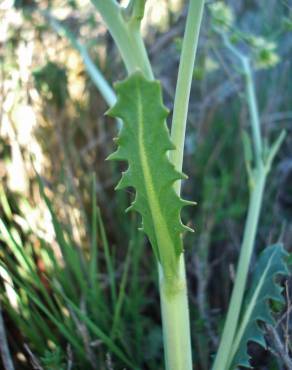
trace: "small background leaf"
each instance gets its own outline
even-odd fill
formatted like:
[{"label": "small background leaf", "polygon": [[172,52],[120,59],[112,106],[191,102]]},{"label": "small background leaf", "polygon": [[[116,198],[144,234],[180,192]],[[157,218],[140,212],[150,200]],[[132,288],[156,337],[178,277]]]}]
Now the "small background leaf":
[{"label": "small background leaf", "polygon": [[231,353],[234,353],[231,369],[241,366],[251,368],[249,361],[250,357],[247,352],[247,344],[250,340],[256,342],[262,346],[266,347],[264,336],[259,324],[260,321],[274,325],[275,323],[269,305],[269,300],[283,302],[283,298],[281,292],[282,290],[276,280],[277,276],[282,275],[286,275],[288,272],[284,259],[287,255],[281,244],[276,244],[266,248],[261,254],[254,273],[250,290],[247,297],[240,323]]}]

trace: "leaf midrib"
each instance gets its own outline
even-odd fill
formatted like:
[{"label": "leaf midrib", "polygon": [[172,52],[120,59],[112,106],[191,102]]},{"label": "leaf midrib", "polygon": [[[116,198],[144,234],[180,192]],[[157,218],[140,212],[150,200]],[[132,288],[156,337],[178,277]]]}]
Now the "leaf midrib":
[{"label": "leaf midrib", "polygon": [[232,348],[229,365],[230,366],[233,359],[236,353],[241,340],[247,326],[250,321],[250,318],[254,309],[256,305],[257,299],[259,295],[266,278],[269,269],[271,265],[271,262],[273,257],[276,252],[275,251],[271,257],[270,257],[265,270],[260,279],[259,284],[258,284],[252,299],[243,318],[242,323],[240,326],[238,333],[235,339],[234,346],[233,344]]},{"label": "leaf midrib", "polygon": [[[170,258],[170,253],[167,251],[172,251],[175,249],[171,246],[172,242],[168,230],[167,226],[164,220],[159,202],[157,198],[149,164],[147,156],[147,152],[145,148],[144,135],[144,129],[145,125],[143,111],[143,106],[140,91],[137,87],[138,107],[138,146],[139,154],[145,187],[146,195],[148,199],[149,206],[155,232],[157,243],[158,252],[161,260],[161,264],[166,267],[164,262]],[[164,273],[168,274],[168,271],[164,271]],[[174,261],[171,261],[171,265],[172,265]]]}]

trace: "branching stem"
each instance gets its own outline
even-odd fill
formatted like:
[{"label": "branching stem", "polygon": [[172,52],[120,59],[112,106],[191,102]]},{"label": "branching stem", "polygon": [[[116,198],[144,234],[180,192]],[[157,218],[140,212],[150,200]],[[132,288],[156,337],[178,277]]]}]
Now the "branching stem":
[{"label": "branching stem", "polygon": [[139,69],[143,72],[146,77],[153,79],[152,69],[146,52],[144,43],[141,36],[140,29],[140,21],[131,22],[131,19],[128,23],[123,16],[122,8],[115,0],[92,0],[93,3],[99,11],[108,27],[109,30],[119,50],[129,75]]},{"label": "branching stem", "polygon": [[254,189],[252,190],[248,209],[248,213],[244,233],[236,276],[228,311],[222,336],[218,352],[214,363],[213,370],[227,370],[230,360],[230,351],[232,346],[236,331],[244,294],[248,273],[250,261],[252,254],[259,218],[266,179],[265,169],[262,167],[256,175]]},{"label": "branching stem", "polygon": [[255,167],[248,176],[251,176],[249,183],[251,184],[249,205],[237,270],[235,281],[232,292],[231,298],[220,344],[213,366],[213,370],[228,370],[232,364],[233,356],[231,352],[232,346],[238,326],[241,309],[252,255],[256,236],[267,175],[268,175],[272,161],[284,138],[285,134],[282,132],[269,151],[267,158],[264,158],[258,108],[253,77],[249,59],[231,44],[226,34],[222,34],[223,39],[226,46],[239,60],[242,66],[242,71],[245,79],[246,95],[248,107],[250,115],[251,128],[254,151],[254,159]]}]

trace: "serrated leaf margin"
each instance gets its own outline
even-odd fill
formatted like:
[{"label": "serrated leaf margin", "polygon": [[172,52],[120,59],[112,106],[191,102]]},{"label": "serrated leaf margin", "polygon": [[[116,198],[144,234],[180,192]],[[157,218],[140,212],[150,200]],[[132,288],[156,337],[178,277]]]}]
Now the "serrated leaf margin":
[{"label": "serrated leaf margin", "polygon": [[[176,148],[171,141],[166,122],[168,111],[163,104],[160,82],[145,79],[141,72],[136,72],[125,80],[116,84],[117,103],[106,113],[113,117],[122,119],[123,125],[116,142],[118,146],[117,150],[107,158],[111,160],[120,160],[129,162],[127,167],[115,189],[122,189],[126,187],[133,187],[136,191],[135,199],[127,210],[134,210],[142,214],[142,227],[151,242],[154,252],[161,264],[166,277],[171,278],[177,270],[178,257],[183,251],[181,236],[182,232],[192,230],[181,222],[180,214],[181,208],[187,205],[193,205],[194,203],[180,198],[176,193],[173,187],[174,182],[187,177],[183,174],[178,172],[168,158],[167,152]],[[155,122],[149,119],[151,111],[155,112]],[[158,154],[155,162],[152,157],[155,150]],[[153,149],[149,148],[149,144],[144,143],[152,140]],[[137,164],[140,164],[140,173],[138,177]],[[146,115],[148,120],[146,128]],[[135,124],[130,120],[136,120]],[[134,153],[131,147],[135,147]],[[154,169],[154,163],[158,170]],[[149,218],[153,219],[149,223]],[[152,159],[152,165],[149,164]]]},{"label": "serrated leaf margin", "polygon": [[[282,291],[281,287],[277,284],[275,279],[280,275],[288,275],[288,270],[284,258],[288,255],[281,244],[275,244],[264,249],[258,260],[257,266],[253,275],[251,287],[246,299],[245,307],[240,324],[238,329],[230,352],[231,356],[228,368],[235,369],[239,366],[248,368],[252,368],[249,361],[250,357],[247,352],[247,343],[250,341],[256,342],[264,348],[266,348],[266,344],[263,332],[258,322],[265,322],[274,325],[275,322],[270,310],[269,301],[271,300],[283,302]],[[269,291],[261,296],[261,290],[269,281]],[[257,305],[258,301],[262,303],[259,309]]]}]

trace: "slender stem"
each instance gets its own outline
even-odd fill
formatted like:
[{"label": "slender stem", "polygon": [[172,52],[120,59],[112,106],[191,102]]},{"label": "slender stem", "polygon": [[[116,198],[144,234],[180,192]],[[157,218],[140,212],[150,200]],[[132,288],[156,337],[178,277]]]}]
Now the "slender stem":
[{"label": "slender stem", "polygon": [[[204,0],[190,0],[190,3],[187,18],[185,32],[183,41],[181,58],[179,68],[175,97],[173,115],[171,135],[172,140],[176,147],[176,150],[171,151],[170,158],[178,171],[182,171],[183,156],[185,136],[186,125],[188,110],[191,85],[193,77],[193,71],[201,23],[203,11]],[[175,188],[178,194],[180,193],[181,181],[176,181]]]},{"label": "slender stem", "polygon": [[259,218],[266,179],[266,170],[263,166],[256,174],[255,184],[251,194],[248,210],[248,212],[241,249],[236,276],[228,311],[222,336],[218,352],[213,366],[213,370],[228,370],[227,366],[230,360],[229,356],[236,331],[246,283],[247,279],[250,261],[252,254]]},{"label": "slender stem", "polygon": [[249,58],[244,55],[234,46],[233,46],[225,33],[221,34],[221,35],[227,48],[238,58],[243,68],[243,72],[245,80],[246,94],[247,101],[251,118],[251,125],[256,165],[258,166],[262,160],[262,141],[260,125],[260,121],[257,101],[254,82]]},{"label": "slender stem", "polygon": [[225,34],[221,34],[225,44],[241,62],[245,79],[246,87],[246,94],[250,117],[253,144],[254,148],[255,168],[251,174],[250,182],[252,185],[247,216],[244,233],[234,286],[233,287],[231,298],[220,344],[212,369],[217,370],[228,369],[232,362],[232,357],[231,350],[237,328],[243,300],[249,268],[254,246],[265,186],[267,176],[274,156],[284,138],[283,132],[276,141],[270,153],[272,159],[264,162],[259,115],[254,83],[251,69],[249,59],[233,46]]},{"label": "slender stem", "polygon": [[[191,339],[189,315],[185,269],[184,253],[180,255],[179,265],[178,280],[176,284],[179,288],[169,295],[165,286],[162,269],[159,269],[160,275],[160,293],[164,336],[165,361],[167,370],[189,370],[193,369],[192,362]],[[178,171],[182,170],[185,133],[193,71],[203,10],[204,0],[191,0],[189,7],[187,18],[177,82],[175,97],[171,136],[176,148],[175,150],[170,152],[170,159],[174,164]],[[180,194],[181,182],[177,181],[175,188],[178,194]]]},{"label": "slender stem", "polygon": [[251,122],[253,139],[256,165],[258,166],[262,159],[262,142],[260,126],[260,122],[258,108],[257,100],[255,91],[254,80],[253,78],[249,59],[246,57],[242,57],[242,62],[244,71],[244,75],[246,80],[246,94],[250,113],[251,117]]},{"label": "slender stem", "polygon": [[59,34],[63,34],[70,42],[75,49],[79,51],[89,75],[101,94],[108,106],[110,107],[114,105],[116,101],[116,97],[115,93],[98,68],[93,62],[90,56],[86,47],[80,43],[70,31],[60,22],[49,14],[44,12],[45,17],[48,18],[53,29]]},{"label": "slender stem", "polygon": [[88,51],[87,50],[84,46],[79,44],[79,50],[85,66],[89,75],[101,94],[108,106],[110,107],[114,105],[116,101],[116,95],[114,91],[95,64],[93,62],[89,55]]},{"label": "slender stem", "polygon": [[169,293],[169,288],[163,277],[163,272],[161,266],[159,265],[160,294],[163,329],[164,352],[166,369],[169,370],[193,370],[192,361],[190,326],[187,293],[184,258],[183,253],[180,257],[179,264],[178,279],[174,282],[173,290]]}]

